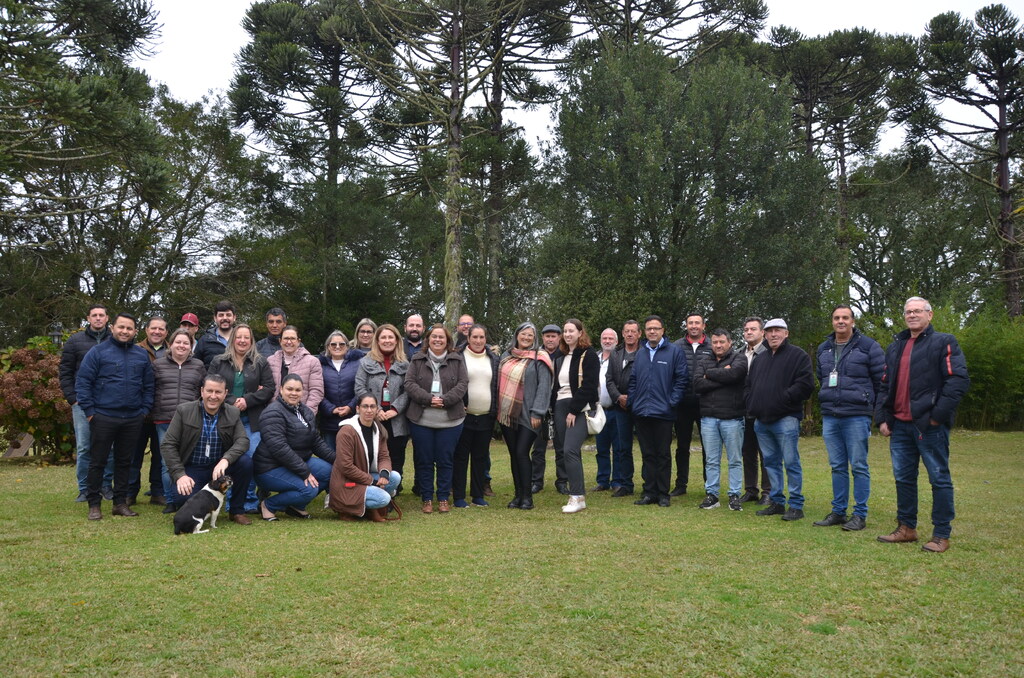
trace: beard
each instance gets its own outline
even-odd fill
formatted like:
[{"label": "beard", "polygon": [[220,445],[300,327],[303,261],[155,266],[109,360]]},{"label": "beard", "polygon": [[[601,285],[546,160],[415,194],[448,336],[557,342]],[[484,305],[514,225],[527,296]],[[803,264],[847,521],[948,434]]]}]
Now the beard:
[{"label": "beard", "polygon": [[415,330],[410,330],[412,331],[407,331],[406,336],[408,340],[414,343],[419,342],[422,337],[422,333]]}]

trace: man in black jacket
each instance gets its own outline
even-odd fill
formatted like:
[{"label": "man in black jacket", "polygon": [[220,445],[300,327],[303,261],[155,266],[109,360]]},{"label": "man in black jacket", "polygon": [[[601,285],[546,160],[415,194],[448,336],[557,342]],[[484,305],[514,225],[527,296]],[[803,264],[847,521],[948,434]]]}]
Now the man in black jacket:
[{"label": "man in black jacket", "polygon": [[932,489],[932,509],[933,537],[922,548],[927,551],[941,553],[948,549],[954,511],[953,488],[949,467],[949,433],[957,406],[970,385],[965,359],[953,335],[936,332],[931,324],[933,313],[928,301],[920,297],[910,297],[904,305],[904,317],[907,327],[885,351],[885,366],[878,398],[879,406],[875,417],[882,435],[890,438],[890,450],[897,493],[897,529],[889,535],[878,536],[878,540],[887,543],[917,542],[918,472],[920,462],[924,462]]},{"label": "man in black jacket", "polygon": [[[771,483],[770,503],[756,514],[762,516],[782,514],[782,520],[793,521],[803,519],[802,473],[798,445],[804,403],[813,391],[814,383],[810,358],[803,350],[788,343],[788,326],[782,318],[774,318],[765,323],[765,335],[768,349],[755,357],[751,364],[746,387],[747,413],[755,419],[754,425]],[[783,493],[783,468],[785,473],[789,491],[789,509],[786,508],[786,497]]]},{"label": "man in black jacket", "polygon": [[222,300],[214,306],[214,325],[198,338],[192,354],[203,362],[208,369],[214,357],[223,353],[227,346],[228,338],[236,321],[236,309],[230,301]]},{"label": "man in black jacket", "polygon": [[[702,458],[702,470],[706,463],[706,451],[701,436],[700,423],[701,417],[699,396],[689,388],[678,406],[675,430],[677,447],[675,452],[676,474],[675,486],[669,495],[674,497],[687,494],[690,459],[690,449],[695,424],[697,428],[698,438],[701,442]],[[704,356],[711,356],[712,352],[709,340],[705,335],[705,322],[702,315],[695,313],[689,313],[684,323],[685,335],[673,343],[683,351],[687,361],[687,373],[693,375],[698,361]]]},{"label": "man in black jacket", "polygon": [[[76,474],[79,493],[75,502],[86,502],[87,481],[88,470],[91,458],[90,451],[90,424],[82,408],[78,405],[75,387],[75,381],[78,371],[87,352],[110,336],[108,325],[109,316],[105,305],[93,304],[87,310],[87,326],[83,330],[72,335],[64,345],[59,366],[59,379],[65,399],[72,408],[76,447]],[[112,455],[104,470],[101,496],[108,501],[113,499],[112,487],[114,466],[114,460]]]},{"label": "man in black jacket", "polygon": [[612,454],[611,497],[631,496],[634,492],[633,434],[634,424],[632,416],[626,405],[628,398],[628,388],[630,377],[640,343],[640,329],[638,321],[630,319],[625,322],[622,329],[623,345],[614,352],[608,372],[607,388],[613,404],[606,412],[606,430],[612,429]]}]

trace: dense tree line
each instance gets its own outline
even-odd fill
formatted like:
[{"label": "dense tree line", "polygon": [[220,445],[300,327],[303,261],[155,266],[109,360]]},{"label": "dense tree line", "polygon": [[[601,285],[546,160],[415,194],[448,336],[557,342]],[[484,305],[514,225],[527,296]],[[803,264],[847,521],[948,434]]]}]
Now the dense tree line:
[{"label": "dense tree line", "polygon": [[[829,304],[847,299],[883,334],[906,296],[922,294],[960,319],[1020,316],[1020,129],[1024,122],[1024,29],[1004,5],[986,6],[971,17],[940,13],[921,36],[887,36],[852,27],[814,38],[783,27],[762,35],[768,12],[761,0],[631,2],[544,0],[268,0],[253,3],[243,23],[248,35],[223,101],[177,102],[128,62],[151,46],[158,25],[147,0],[9,0],[0,9],[0,332],[4,344],[17,343],[57,322],[76,328],[88,298],[141,313],[195,311],[205,320],[216,299],[231,298],[254,321],[270,306],[282,306],[314,342],[335,327],[348,331],[361,316],[394,321],[416,310],[432,322],[470,312],[503,337],[524,316],[544,322],[575,315],[596,328],[657,311],[676,327],[690,309],[700,309],[715,326],[736,327],[744,315],[784,315],[813,342]],[[509,118],[510,109],[553,104],[553,141],[534,151]],[[879,154],[880,134],[892,125],[907,136],[903,148]]]}]

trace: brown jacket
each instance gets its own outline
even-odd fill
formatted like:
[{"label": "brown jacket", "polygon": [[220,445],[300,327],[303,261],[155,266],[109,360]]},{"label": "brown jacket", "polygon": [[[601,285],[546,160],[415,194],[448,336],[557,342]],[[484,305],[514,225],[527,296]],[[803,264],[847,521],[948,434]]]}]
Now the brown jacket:
[{"label": "brown jacket", "polygon": [[[439,371],[444,408],[450,420],[461,419],[466,415],[464,398],[468,390],[468,373],[462,353],[455,351],[448,353]],[[418,424],[425,408],[429,408],[432,400],[431,389],[433,374],[426,351],[417,354],[411,359],[404,383],[405,390],[409,397],[409,402],[406,412],[407,419]]]},{"label": "brown jacket", "polygon": [[365,512],[365,499],[366,489],[372,482],[369,459],[370,455],[377,454],[377,471],[386,470],[390,473],[392,467],[387,445],[387,433],[381,424],[374,424],[377,435],[375,449],[367,452],[365,442],[357,417],[353,417],[343,421],[336,436],[336,453],[329,486],[329,507],[337,513],[357,516],[363,516]]}]

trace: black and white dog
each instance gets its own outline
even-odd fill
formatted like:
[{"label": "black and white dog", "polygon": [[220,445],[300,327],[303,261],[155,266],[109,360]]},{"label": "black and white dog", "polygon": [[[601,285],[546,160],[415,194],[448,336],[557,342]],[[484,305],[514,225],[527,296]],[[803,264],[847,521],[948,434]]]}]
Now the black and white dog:
[{"label": "black and white dog", "polygon": [[222,475],[219,479],[213,480],[197,492],[193,493],[185,503],[175,514],[173,520],[175,535],[190,533],[198,534],[210,531],[201,529],[205,520],[209,518],[211,528],[217,529],[216,521],[225,501],[225,494],[232,485],[232,479],[227,475]]}]

